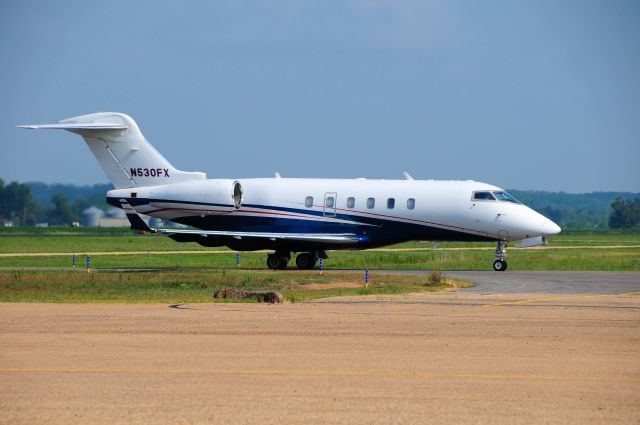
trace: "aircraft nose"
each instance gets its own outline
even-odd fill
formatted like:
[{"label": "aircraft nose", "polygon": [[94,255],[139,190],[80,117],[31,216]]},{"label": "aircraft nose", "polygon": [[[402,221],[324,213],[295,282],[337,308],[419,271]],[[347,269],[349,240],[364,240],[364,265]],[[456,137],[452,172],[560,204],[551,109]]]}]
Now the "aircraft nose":
[{"label": "aircraft nose", "polygon": [[560,233],[562,229],[556,223],[552,221],[547,219],[548,223],[548,227],[551,229],[547,232],[550,234],[556,234]]},{"label": "aircraft nose", "polygon": [[537,215],[539,216],[538,227],[539,233],[542,235],[553,235],[557,234],[561,232],[561,228],[557,224],[551,220],[539,214]]},{"label": "aircraft nose", "polygon": [[561,228],[556,223],[537,212],[530,209],[526,217],[527,224],[523,228],[526,237],[555,235],[561,232]]}]

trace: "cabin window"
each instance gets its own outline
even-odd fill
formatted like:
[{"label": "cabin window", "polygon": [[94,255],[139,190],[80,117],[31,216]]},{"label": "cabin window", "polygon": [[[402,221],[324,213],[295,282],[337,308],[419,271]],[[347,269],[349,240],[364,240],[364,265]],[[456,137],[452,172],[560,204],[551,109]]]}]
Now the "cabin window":
[{"label": "cabin window", "polygon": [[373,209],[375,206],[375,198],[368,198],[366,204],[368,209]]},{"label": "cabin window", "polygon": [[484,200],[491,201],[496,200],[494,196],[491,192],[487,191],[479,191],[473,193],[473,200]]},{"label": "cabin window", "polygon": [[307,196],[305,199],[305,206],[309,208],[313,206],[313,197],[311,196]]},{"label": "cabin window", "polygon": [[354,208],[355,204],[355,198],[353,197],[348,197],[347,200],[347,208]]},{"label": "cabin window", "polygon": [[332,196],[327,196],[325,200],[325,206],[329,208],[333,208],[335,204],[335,198]]},{"label": "cabin window", "polygon": [[496,198],[500,201],[512,202],[513,203],[520,204],[521,202],[519,201],[514,197],[506,192],[502,191],[495,191],[497,192],[493,192]]},{"label": "cabin window", "polygon": [[395,198],[388,198],[387,201],[387,208],[390,209],[394,209],[395,205]]},{"label": "cabin window", "polygon": [[415,208],[415,199],[413,198],[409,198],[407,201],[407,209],[409,209],[411,210]]}]

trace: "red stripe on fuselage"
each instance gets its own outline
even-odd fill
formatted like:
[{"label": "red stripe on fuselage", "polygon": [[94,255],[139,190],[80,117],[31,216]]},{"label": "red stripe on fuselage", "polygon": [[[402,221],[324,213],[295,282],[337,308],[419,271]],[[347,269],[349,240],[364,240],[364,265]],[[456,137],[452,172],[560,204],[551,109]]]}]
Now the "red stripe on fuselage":
[{"label": "red stripe on fuselage", "polygon": [[[273,215],[287,217],[294,217],[304,219],[315,219],[319,216],[311,215],[305,215],[266,211],[240,209],[234,210],[218,210],[189,208],[164,208],[145,212],[145,214],[149,214],[166,211],[201,211],[211,213],[241,213],[252,214]],[[405,220],[411,222],[456,229],[468,232],[478,233],[478,230],[445,224],[410,218],[363,211],[338,208],[334,210],[345,212],[380,217],[397,220]],[[317,208],[325,208],[321,205],[313,205]],[[334,217],[326,217],[330,219]]]}]

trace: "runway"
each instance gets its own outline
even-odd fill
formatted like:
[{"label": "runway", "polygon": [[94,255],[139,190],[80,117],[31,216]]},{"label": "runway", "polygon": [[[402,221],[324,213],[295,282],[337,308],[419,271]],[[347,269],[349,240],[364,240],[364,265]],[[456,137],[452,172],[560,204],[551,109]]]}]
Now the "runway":
[{"label": "runway", "polygon": [[[511,271],[497,272],[488,270],[486,271],[442,271],[445,276],[473,282],[475,286],[461,290],[465,292],[488,293],[503,293],[507,294],[518,293],[522,294],[533,293],[562,294],[608,294],[612,295],[636,292],[640,292],[640,272],[611,272],[589,271]],[[370,277],[379,274],[429,274],[430,270],[377,270],[373,269],[369,271]],[[328,273],[345,270],[327,270]],[[362,272],[359,270],[347,270],[353,272]]]},{"label": "runway", "polygon": [[[580,276],[572,274],[560,286],[566,293],[515,293],[528,288],[527,275],[489,272],[490,277],[471,292],[448,292],[333,299],[326,301],[277,305],[239,304],[147,305],[109,304],[0,304],[0,423],[160,423],[305,424],[309,423],[362,424],[382,423],[415,424],[534,423],[569,424],[639,423],[640,419],[640,294],[617,292],[629,289],[622,277],[613,294],[571,292]],[[487,292],[491,285],[510,285],[512,293]],[[463,277],[474,278],[482,272],[462,272]]]},{"label": "runway", "polygon": [[466,292],[495,293],[537,293],[560,294],[620,294],[640,291],[640,272],[608,272],[586,271],[512,271],[508,270],[504,272],[484,271],[452,271],[446,272],[447,276],[474,282],[475,286],[464,290]]}]

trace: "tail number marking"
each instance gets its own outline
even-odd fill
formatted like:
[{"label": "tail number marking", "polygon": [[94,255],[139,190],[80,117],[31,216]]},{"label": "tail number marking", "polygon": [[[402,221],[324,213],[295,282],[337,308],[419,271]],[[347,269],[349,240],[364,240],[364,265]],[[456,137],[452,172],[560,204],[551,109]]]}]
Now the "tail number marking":
[{"label": "tail number marking", "polygon": [[130,168],[130,173],[131,177],[163,177],[167,178],[170,177],[169,169],[157,168]]}]

